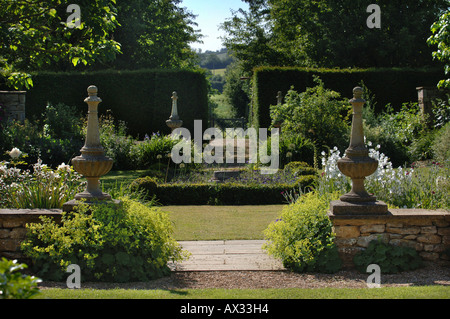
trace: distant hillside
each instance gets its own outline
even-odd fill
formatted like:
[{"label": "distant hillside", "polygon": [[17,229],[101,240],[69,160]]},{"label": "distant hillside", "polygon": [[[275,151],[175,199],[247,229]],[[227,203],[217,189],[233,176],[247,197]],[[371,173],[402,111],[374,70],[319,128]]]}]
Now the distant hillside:
[{"label": "distant hillside", "polygon": [[228,55],[228,52],[226,48],[225,48],[218,51],[213,52],[211,51],[207,51],[203,53],[197,53],[199,57],[200,61],[199,64],[202,68],[211,69],[209,70],[216,69],[225,69],[232,61],[233,63],[233,59],[232,57]]}]

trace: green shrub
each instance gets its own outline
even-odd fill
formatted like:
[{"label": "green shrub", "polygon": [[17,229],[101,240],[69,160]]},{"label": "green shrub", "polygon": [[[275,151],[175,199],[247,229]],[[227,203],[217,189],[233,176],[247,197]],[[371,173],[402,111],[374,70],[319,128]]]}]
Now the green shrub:
[{"label": "green shrub", "polygon": [[133,181],[130,186],[130,190],[133,192],[136,192],[140,190],[144,190],[146,192],[147,196],[151,196],[155,194],[157,188],[157,184],[155,180],[149,176],[144,176],[146,177],[139,178]]},{"label": "green shrub", "polygon": [[[390,103],[397,109],[405,102],[417,101],[417,92],[416,87],[423,86],[434,86],[443,76],[443,69],[402,69],[394,68],[360,69],[351,68],[345,69],[320,69],[293,67],[262,67],[254,68],[252,82],[252,97],[252,125],[258,127],[270,127],[270,105],[276,103],[277,91],[287,92],[293,85],[297,92],[304,92],[306,88],[314,85],[313,76],[319,76],[323,81],[326,87],[339,93],[346,98],[352,98],[352,89],[362,81],[368,86],[375,95],[376,113],[381,112],[384,106]],[[391,92],[395,86],[395,95]]]},{"label": "green shrub", "polygon": [[432,145],[432,148],[434,156],[437,161],[446,162],[450,161],[450,122],[449,122],[443,126],[436,134],[435,138]]},{"label": "green shrub", "polygon": [[357,253],[353,260],[356,267],[359,271],[365,273],[368,265],[372,264],[376,264],[379,266],[382,273],[397,273],[403,271],[413,270],[422,266],[422,261],[416,250],[410,247],[394,246],[378,240],[375,240],[370,242],[366,249]]},{"label": "green shrub", "polygon": [[42,217],[42,223],[28,225],[28,235],[21,247],[25,254],[32,259],[33,269],[41,278],[59,281],[65,278],[67,266],[71,264],[80,265],[82,281],[112,281],[116,282],[139,281],[145,281],[161,277],[171,272],[166,263],[170,260],[182,260],[183,254],[179,245],[172,237],[173,226],[167,214],[156,208],[150,207],[123,197],[123,206],[118,207],[110,204],[102,204],[89,207],[81,204],[76,211],[71,213],[63,213],[61,223],[59,225],[49,218]]},{"label": "green shrub", "polygon": [[317,175],[317,170],[309,165],[308,163],[304,162],[295,161],[293,162],[289,162],[284,168],[285,171],[289,171],[293,173],[293,174],[297,176],[304,175]]},{"label": "green shrub", "polygon": [[[310,165],[314,165],[316,160],[315,158],[316,152],[316,147],[313,141],[306,137],[300,134],[293,134],[289,132],[284,131],[280,134],[279,143],[279,155],[280,167],[291,161],[302,161],[307,163]],[[267,145],[268,145],[268,150],[271,151],[271,137],[269,137]]]},{"label": "green shrub", "polygon": [[113,170],[125,170],[134,168],[135,164],[131,155],[131,151],[135,141],[132,137],[127,134],[127,130],[126,123],[122,121],[116,121],[109,110],[107,114],[99,117],[99,123],[100,141],[105,151],[105,155],[113,159]]},{"label": "green shrub", "polygon": [[270,224],[264,233],[267,241],[265,248],[270,255],[282,260],[284,266],[297,272],[309,272],[313,271],[330,273],[338,271],[341,267],[342,263],[338,255],[337,248],[334,244],[334,235],[332,232],[332,224],[327,215],[329,207],[329,200],[324,197],[320,197],[313,191],[302,196],[294,203],[285,207],[282,212],[280,218]]},{"label": "green shrub", "polygon": [[292,134],[300,135],[314,143],[320,150],[334,146],[342,148],[348,145],[349,121],[349,111],[351,107],[347,100],[341,99],[340,94],[325,88],[323,82],[316,77],[315,81],[317,85],[314,87],[308,87],[305,92],[299,93],[292,88],[288,92],[285,98],[285,103],[281,104],[273,105],[270,108],[271,117],[273,121],[282,120],[281,128],[282,132],[288,132]]},{"label": "green shrub", "polygon": [[167,165],[167,155],[171,153],[172,149],[179,141],[173,138],[169,135],[162,135],[158,133],[154,133],[150,138],[133,146],[132,151],[132,156],[135,162],[138,169],[146,169],[153,164],[159,163],[157,164]]},{"label": "green shrub", "polygon": [[12,261],[3,257],[0,261],[0,299],[28,299],[33,297],[40,293],[37,285],[41,280],[35,277],[22,274],[18,271],[28,268],[27,264],[18,264],[16,259]]}]

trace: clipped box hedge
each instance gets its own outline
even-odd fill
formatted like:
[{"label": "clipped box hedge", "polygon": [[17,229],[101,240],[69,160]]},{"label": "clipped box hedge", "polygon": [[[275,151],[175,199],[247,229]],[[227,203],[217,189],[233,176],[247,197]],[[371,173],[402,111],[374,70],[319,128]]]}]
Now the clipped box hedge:
[{"label": "clipped box hedge", "polygon": [[303,92],[308,87],[312,87],[316,85],[313,80],[313,76],[319,76],[326,88],[339,92],[342,97],[352,98],[352,92],[353,88],[363,82],[375,96],[377,112],[381,111],[388,102],[395,108],[399,108],[403,103],[412,101],[417,103],[418,97],[416,87],[425,86],[435,86],[444,76],[443,69],[409,69],[391,68],[369,69],[319,69],[288,67],[259,67],[254,70],[253,81],[253,99],[252,112],[250,112],[250,121],[254,127],[268,128],[271,124],[269,108],[277,103],[277,92],[281,91],[284,97],[292,85],[297,92]]},{"label": "clipped box hedge", "polygon": [[146,190],[150,199],[155,194],[157,200],[164,205],[251,205],[284,204],[284,198],[281,192],[296,190],[300,187],[303,189],[314,182],[315,176],[311,175],[304,175],[299,177],[296,184],[266,184],[250,185],[239,183],[209,183],[187,184],[156,184],[150,177],[139,178],[133,182],[134,190]]},{"label": "clipped box hedge", "polygon": [[207,82],[203,71],[140,69],[142,70],[125,71],[113,70],[90,72],[80,72],[62,73],[42,72],[33,75],[34,86],[26,93],[26,118],[40,117],[48,102],[55,104],[62,103],[77,107],[82,114],[87,114],[87,104],[83,102],[87,95],[87,86],[92,85],[98,86],[98,95],[102,100],[99,106],[99,112],[104,114],[107,110],[111,110],[114,118],[126,122],[130,134],[143,138],[146,133],[150,135],[154,132],[171,133],[165,122],[171,114],[172,100],[172,92],[176,91],[178,95],[178,112],[183,122],[183,126],[193,131],[194,119],[203,120],[205,127],[208,116]]}]

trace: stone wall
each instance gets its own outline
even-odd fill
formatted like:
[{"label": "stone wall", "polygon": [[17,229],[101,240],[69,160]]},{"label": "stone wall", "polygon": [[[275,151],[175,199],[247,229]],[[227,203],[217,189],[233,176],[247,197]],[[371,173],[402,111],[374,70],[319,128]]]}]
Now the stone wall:
[{"label": "stone wall", "polygon": [[40,209],[0,209],[0,258],[3,257],[10,259],[26,260],[20,250],[20,244],[26,237],[26,223],[36,223],[40,222],[40,216],[48,216],[53,218],[60,223],[62,211],[57,209],[46,210]]},{"label": "stone wall", "polygon": [[26,91],[0,91],[0,103],[6,107],[6,117],[9,121],[13,120],[24,121],[25,119],[25,97]]},{"label": "stone wall", "polygon": [[347,269],[353,267],[353,258],[356,253],[366,248],[370,241],[380,239],[390,244],[411,247],[415,249],[424,260],[438,262],[450,263],[450,212],[446,211],[420,210],[418,209],[391,209],[387,215],[367,216],[351,216],[335,215],[331,213],[328,214],[332,222],[336,238],[335,242],[337,246],[344,265]]}]

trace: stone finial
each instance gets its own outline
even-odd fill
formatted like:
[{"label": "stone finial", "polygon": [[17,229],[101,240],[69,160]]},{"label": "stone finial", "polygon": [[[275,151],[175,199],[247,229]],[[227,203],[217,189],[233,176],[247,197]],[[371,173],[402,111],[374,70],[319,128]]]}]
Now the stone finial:
[{"label": "stone finial", "polygon": [[280,104],[282,103],[282,97],[283,99],[282,94],[282,93],[283,92],[279,91],[277,93],[276,99],[277,97],[277,103]]},{"label": "stone finial", "polygon": [[368,156],[369,152],[364,143],[364,139],[362,111],[365,100],[362,98],[363,90],[360,86],[353,89],[353,98],[349,101],[352,105],[353,111],[351,135],[350,136],[350,144],[345,153],[344,157],[338,160],[337,164],[340,171],[345,175],[351,178],[352,182],[352,188],[350,192],[340,197],[340,201],[333,201],[331,205],[333,214],[358,214],[363,215],[368,214],[383,214],[387,213],[387,204],[376,200],[376,197],[370,194],[365,190],[364,183],[365,177],[374,173],[378,166],[378,161]]},{"label": "stone finial", "polygon": [[173,131],[176,128],[182,127],[183,121],[179,118],[178,114],[177,105],[178,96],[176,91],[174,91],[171,98],[172,100],[172,107],[171,114],[169,118],[170,119],[166,121],[166,125]]},{"label": "stone finial", "polygon": [[102,101],[97,95],[98,90],[96,86],[92,85],[88,87],[87,91],[89,95],[84,101],[88,104],[88,120],[86,138],[85,144],[81,150],[81,156],[78,156],[72,159],[72,164],[75,170],[86,178],[87,182],[87,188],[85,192],[80,193],[75,196],[75,200],[86,199],[88,202],[96,200],[107,200],[112,199],[110,195],[102,192],[100,188],[99,178],[109,172],[113,164],[113,160],[104,155],[104,150],[100,142],[99,134],[98,111],[98,104]]}]

